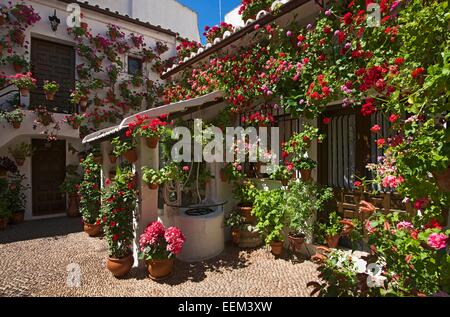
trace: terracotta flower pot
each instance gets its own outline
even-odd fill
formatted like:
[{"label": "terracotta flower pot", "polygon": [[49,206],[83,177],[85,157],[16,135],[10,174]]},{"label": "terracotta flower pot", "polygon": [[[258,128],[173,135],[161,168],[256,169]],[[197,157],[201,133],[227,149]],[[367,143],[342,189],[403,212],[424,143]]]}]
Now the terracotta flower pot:
[{"label": "terracotta flower pot", "polygon": [[152,260],[146,261],[148,271],[150,279],[161,279],[166,277],[170,275],[172,271],[173,267],[173,259],[164,259],[162,260]]},{"label": "terracotta flower pot", "polygon": [[76,195],[71,195],[69,198],[69,207],[67,211],[67,215],[72,218],[80,216],[79,215],[78,200],[78,196]]},{"label": "terracotta flower pot", "polygon": [[87,107],[88,101],[86,100],[81,100],[79,104],[82,111],[85,111]]},{"label": "terracotta flower pot", "polygon": [[75,123],[72,125],[72,127],[74,130],[78,130],[79,128],[79,124]]},{"label": "terracotta flower pot", "polygon": [[126,160],[130,163],[135,163],[138,159],[137,154],[135,149],[131,149],[123,154]]},{"label": "terracotta flower pot", "polygon": [[22,167],[24,165],[25,161],[25,159],[20,158],[20,159],[18,158],[16,159],[15,160],[15,161],[17,165],[18,166]]},{"label": "terracotta flower pot", "polygon": [[293,250],[295,252],[301,251],[300,250],[301,246],[305,243],[305,236],[301,237],[289,235],[288,234],[288,238],[290,246]]},{"label": "terracotta flower pot", "polygon": [[439,173],[435,173],[433,174],[435,178],[437,183],[440,190],[444,192],[450,192],[450,167],[449,167],[444,171]]},{"label": "terracotta flower pot", "polygon": [[336,235],[334,236],[328,237],[326,238],[327,244],[330,248],[336,248],[338,245],[340,237],[340,235]]},{"label": "terracotta flower pot", "polygon": [[12,125],[14,129],[20,129],[21,125],[21,122],[13,122]]},{"label": "terracotta flower pot", "polygon": [[248,223],[255,223],[257,220],[256,216],[252,215],[252,207],[239,207],[240,213],[245,219],[245,222]]},{"label": "terracotta flower pot", "polygon": [[46,100],[51,101],[53,101],[55,97],[56,93],[46,93]]},{"label": "terracotta flower pot", "polygon": [[111,154],[110,153],[109,158],[111,164],[116,164],[117,160],[117,157],[115,155]]},{"label": "terracotta flower pot", "polygon": [[152,138],[147,138],[146,141],[148,147],[152,149],[155,149],[157,147],[159,140],[159,138],[157,137],[150,137]]},{"label": "terracotta flower pot", "polygon": [[28,97],[29,95],[29,89],[20,89],[20,93],[22,97]]},{"label": "terracotta flower pot", "polygon": [[301,177],[302,180],[305,181],[311,181],[312,179],[312,175],[311,177],[312,171],[312,170],[301,169],[300,171]]},{"label": "terracotta flower pot", "polygon": [[116,277],[122,277],[128,273],[131,269],[134,263],[134,258],[132,254],[129,254],[128,256],[118,259],[109,257],[107,263],[107,269]]},{"label": "terracotta flower pot", "polygon": [[233,228],[231,231],[231,235],[232,243],[236,245],[237,245],[241,242],[240,241],[241,232],[239,228]]},{"label": "terracotta flower pot", "polygon": [[101,225],[93,224],[84,223],[84,231],[91,237],[95,237],[99,235],[101,231]]},{"label": "terracotta flower pot", "polygon": [[5,230],[7,227],[8,219],[0,218],[0,230]]},{"label": "terracotta flower pot", "polygon": [[282,254],[283,248],[283,242],[279,241],[273,241],[275,242],[271,242],[270,247],[271,245],[271,253],[277,256],[280,256]]},{"label": "terracotta flower pot", "polygon": [[23,66],[15,64],[13,64],[14,71],[17,73],[22,73],[23,69]]},{"label": "terracotta flower pot", "polygon": [[158,184],[148,184],[149,189],[152,190],[157,190],[158,188]]},{"label": "terracotta flower pot", "polygon": [[24,222],[24,216],[25,212],[24,211],[20,211],[12,214],[10,219],[12,224],[14,224],[16,225]]},{"label": "terracotta flower pot", "polygon": [[281,179],[281,183],[283,186],[287,186],[289,182],[289,180],[287,180],[283,179],[282,181]]}]

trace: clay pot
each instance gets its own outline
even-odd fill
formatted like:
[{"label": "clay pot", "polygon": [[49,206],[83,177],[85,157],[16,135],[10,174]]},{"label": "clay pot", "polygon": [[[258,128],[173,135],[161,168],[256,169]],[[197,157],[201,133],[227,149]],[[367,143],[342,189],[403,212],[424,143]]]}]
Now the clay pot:
[{"label": "clay pot", "polygon": [[296,236],[288,235],[288,238],[290,246],[294,252],[296,252],[300,251],[301,246],[305,243],[305,237],[303,236],[298,237]]},{"label": "clay pot", "polygon": [[152,190],[157,190],[158,188],[158,184],[148,184],[149,189]]},{"label": "clay pot", "polygon": [[111,154],[110,153],[109,158],[111,164],[116,164],[117,160],[117,157],[115,155]]},{"label": "clay pot", "polygon": [[159,138],[157,137],[150,137],[152,138],[147,138],[146,141],[148,147],[152,149],[155,149],[157,147],[159,140]]},{"label": "clay pot", "polygon": [[12,125],[14,129],[20,129],[21,125],[21,122],[13,122]]},{"label": "clay pot", "polygon": [[72,126],[72,127],[74,130],[78,130],[79,128],[79,124],[74,123]]},{"label": "clay pot", "polygon": [[239,228],[233,228],[231,231],[231,239],[233,244],[238,245],[240,242],[240,238],[241,232]]},{"label": "clay pot", "polygon": [[125,158],[129,163],[133,163],[137,161],[138,159],[137,154],[135,149],[131,149],[123,154]]},{"label": "clay pot", "polygon": [[8,220],[3,218],[0,218],[0,230],[5,230],[7,226]]},{"label": "clay pot", "polygon": [[438,173],[433,173],[433,175],[435,178],[437,183],[440,190],[444,192],[450,192],[450,167],[448,167],[445,171]]},{"label": "clay pot", "polygon": [[311,177],[312,171],[312,170],[301,169],[300,171],[301,177],[302,180],[305,181],[311,181],[312,179],[312,175]]},{"label": "clay pot", "polygon": [[22,167],[24,165],[25,161],[25,159],[15,159],[15,161],[17,165],[18,166]]},{"label": "clay pot", "polygon": [[109,257],[107,261],[107,268],[116,278],[122,277],[128,273],[131,269],[134,263],[134,258],[132,254],[129,254],[128,256],[118,259]]},{"label": "clay pot", "polygon": [[330,248],[337,248],[339,242],[340,236],[341,235],[336,235],[334,236],[328,237],[326,238],[327,244]]},{"label": "clay pot", "polygon": [[287,180],[283,179],[282,181],[281,179],[281,183],[283,186],[287,186],[289,182],[289,180]]},{"label": "clay pot", "polygon": [[20,93],[22,97],[28,97],[29,95],[29,90],[27,89],[20,89]]},{"label": "clay pot", "polygon": [[280,256],[282,254],[283,248],[283,242],[279,241],[273,241],[275,242],[271,242],[270,247],[271,245],[271,252],[273,255]]},{"label": "clay pot", "polygon": [[71,195],[69,198],[69,207],[67,211],[67,215],[72,218],[80,216],[79,215],[78,200],[78,196],[76,195]]},{"label": "clay pot", "polygon": [[84,231],[91,237],[95,237],[99,235],[101,231],[101,225],[93,224],[84,223]]},{"label": "clay pot", "polygon": [[14,71],[17,73],[22,73],[23,69],[23,66],[15,64],[13,64]]},{"label": "clay pot", "polygon": [[256,216],[252,215],[252,207],[239,207],[240,210],[240,214],[245,218],[245,222],[248,223],[255,223],[257,220]]},{"label": "clay pot", "polygon": [[82,111],[85,111],[87,107],[88,101],[86,100],[81,100],[79,104]]},{"label": "clay pot", "polygon": [[16,225],[24,222],[24,216],[25,212],[24,211],[20,211],[12,214],[10,219],[11,223]]},{"label": "clay pot", "polygon": [[46,100],[51,101],[53,101],[56,93],[46,93]]},{"label": "clay pot", "polygon": [[162,260],[152,260],[146,261],[147,267],[149,273],[149,277],[152,279],[161,279],[166,277],[170,275],[172,271],[173,267],[173,259],[164,259]]}]

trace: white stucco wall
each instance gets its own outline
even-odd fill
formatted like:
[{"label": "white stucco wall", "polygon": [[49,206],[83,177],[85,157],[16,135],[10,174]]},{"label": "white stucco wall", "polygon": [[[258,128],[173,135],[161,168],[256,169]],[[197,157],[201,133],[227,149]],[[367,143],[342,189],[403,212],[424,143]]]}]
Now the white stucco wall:
[{"label": "white stucco wall", "polygon": [[94,5],[98,5],[102,8],[108,8],[113,11],[117,11],[124,15],[126,14],[131,17],[140,19],[142,21],[148,22],[154,25],[160,25],[165,28],[167,28],[179,33],[183,37],[200,42],[200,37],[198,27],[198,14],[185,6],[174,0],[92,0],[88,2]]},{"label": "white stucco wall", "polygon": [[243,26],[245,25],[244,22],[239,14],[239,7],[241,6],[239,6],[234,9],[226,14],[224,20],[227,23],[231,24],[235,26]]}]

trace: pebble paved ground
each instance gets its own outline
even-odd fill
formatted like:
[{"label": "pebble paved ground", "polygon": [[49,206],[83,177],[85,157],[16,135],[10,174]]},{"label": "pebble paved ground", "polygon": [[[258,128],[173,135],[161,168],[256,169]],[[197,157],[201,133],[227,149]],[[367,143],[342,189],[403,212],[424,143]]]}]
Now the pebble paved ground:
[{"label": "pebble paved ground", "polygon": [[[264,248],[244,251],[229,244],[221,255],[213,259],[199,263],[189,264],[177,261],[172,276],[161,282],[156,282],[147,278],[145,268],[133,268],[129,275],[122,279],[115,279],[105,267],[105,260],[107,253],[106,242],[100,238],[90,238],[82,232],[79,219],[60,218],[27,222],[17,226],[10,226],[4,231],[0,231],[0,296],[146,296],[150,297],[165,296],[228,296],[232,297],[253,296],[308,296],[311,290],[306,287],[306,283],[317,278],[316,265],[309,261],[292,262],[287,254],[281,258],[275,258]],[[67,287],[67,266],[72,263],[77,263],[81,269],[81,287]]]}]

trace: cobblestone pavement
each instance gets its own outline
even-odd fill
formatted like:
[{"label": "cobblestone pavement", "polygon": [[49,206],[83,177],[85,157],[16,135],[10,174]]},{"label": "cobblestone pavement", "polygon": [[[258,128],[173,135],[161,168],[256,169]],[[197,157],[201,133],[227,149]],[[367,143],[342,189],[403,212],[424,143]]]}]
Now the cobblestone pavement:
[{"label": "cobblestone pavement", "polygon": [[[306,287],[306,283],[317,278],[316,265],[309,261],[292,262],[287,256],[275,259],[265,248],[250,250],[242,250],[228,244],[224,253],[215,258],[204,262],[190,264],[177,261],[172,276],[161,282],[156,282],[147,278],[145,268],[133,268],[129,275],[122,279],[115,279],[105,267],[105,260],[107,255],[106,242],[100,238],[90,238],[82,232],[79,219],[58,218],[48,220],[30,221],[17,226],[10,226],[4,231],[0,232],[0,296],[157,296],[228,296],[232,297],[253,296],[308,296],[311,290]],[[67,283],[67,266],[72,263],[77,263],[81,269],[81,287],[69,287]]]}]

